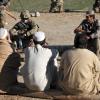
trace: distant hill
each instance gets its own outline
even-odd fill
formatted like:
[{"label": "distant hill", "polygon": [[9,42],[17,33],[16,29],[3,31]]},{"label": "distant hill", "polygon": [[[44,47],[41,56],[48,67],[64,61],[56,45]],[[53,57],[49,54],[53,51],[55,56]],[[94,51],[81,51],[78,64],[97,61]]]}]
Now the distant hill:
[{"label": "distant hill", "polygon": [[[49,9],[51,0],[11,0],[11,4],[10,9],[14,11],[20,11],[24,9],[27,9],[31,11],[37,10],[40,11],[48,11]],[[93,4],[95,0],[64,0],[64,9],[69,9],[74,10],[72,9],[77,10],[86,10],[91,9]]]}]

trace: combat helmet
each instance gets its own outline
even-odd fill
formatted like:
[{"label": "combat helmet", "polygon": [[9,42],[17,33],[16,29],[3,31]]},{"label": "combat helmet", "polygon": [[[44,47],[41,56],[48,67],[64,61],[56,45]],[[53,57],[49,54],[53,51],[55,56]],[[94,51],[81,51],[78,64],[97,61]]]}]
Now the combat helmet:
[{"label": "combat helmet", "polygon": [[22,11],[20,14],[21,19],[26,19],[30,18],[30,14],[28,10],[24,10],[26,11]]}]

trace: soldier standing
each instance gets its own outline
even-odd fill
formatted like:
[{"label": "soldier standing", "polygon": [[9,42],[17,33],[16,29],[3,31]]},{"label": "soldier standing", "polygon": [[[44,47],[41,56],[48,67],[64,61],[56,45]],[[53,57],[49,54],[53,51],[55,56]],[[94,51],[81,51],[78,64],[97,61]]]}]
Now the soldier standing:
[{"label": "soldier standing", "polygon": [[6,22],[5,13],[6,10],[10,4],[10,0],[1,0],[0,3],[0,23],[1,25],[2,21],[5,21],[1,19],[5,19]]},{"label": "soldier standing", "polygon": [[63,10],[63,5],[64,1],[62,0],[51,0],[51,6],[49,12],[62,12]]},{"label": "soldier standing", "polygon": [[63,12],[63,5],[64,1],[62,0],[57,0],[57,2],[58,12]]},{"label": "soldier standing", "polygon": [[56,10],[57,0],[51,0],[51,4],[49,12],[55,12],[57,9]]},{"label": "soldier standing", "polygon": [[8,8],[10,5],[10,0],[0,0],[0,17],[3,15],[5,18],[6,14],[8,15],[15,20],[16,20],[16,16],[15,18],[14,16],[8,9]]},{"label": "soldier standing", "polygon": [[3,10],[7,8],[10,4],[10,0],[0,0],[0,10]]},{"label": "soldier standing", "polygon": [[0,16],[0,28],[4,28],[6,24],[7,24],[5,15],[1,13]]},{"label": "soldier standing", "polygon": [[30,19],[30,14],[28,10],[24,10],[26,11],[22,11],[20,15],[21,20],[16,24],[14,26],[10,31],[11,39],[13,43],[15,43],[17,49],[21,49],[25,48],[28,44],[31,38],[32,36],[33,38],[33,33],[39,30],[37,29],[39,28],[37,24],[35,24],[35,22]]},{"label": "soldier standing", "polygon": [[100,0],[95,0],[95,2],[93,6],[93,10],[96,12],[100,12]]}]

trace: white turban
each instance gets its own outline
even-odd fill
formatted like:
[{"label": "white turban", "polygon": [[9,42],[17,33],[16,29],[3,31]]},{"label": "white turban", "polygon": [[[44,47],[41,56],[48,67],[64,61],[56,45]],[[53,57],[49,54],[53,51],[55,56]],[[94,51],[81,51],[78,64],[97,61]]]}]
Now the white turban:
[{"label": "white turban", "polygon": [[40,31],[38,32],[36,32],[33,37],[34,40],[39,42],[44,40],[45,38],[45,33]]},{"label": "white turban", "polygon": [[5,39],[8,35],[7,29],[4,28],[0,28],[0,39]]}]

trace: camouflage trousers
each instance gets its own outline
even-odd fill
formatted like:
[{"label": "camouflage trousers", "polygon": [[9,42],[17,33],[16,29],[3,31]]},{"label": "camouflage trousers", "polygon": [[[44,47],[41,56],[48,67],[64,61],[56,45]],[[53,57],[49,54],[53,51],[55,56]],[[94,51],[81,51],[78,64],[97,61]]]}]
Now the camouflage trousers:
[{"label": "camouflage trousers", "polygon": [[50,4],[52,5],[51,6],[49,12],[62,12],[63,10],[63,3],[54,2]]},{"label": "camouflage trousers", "polygon": [[62,2],[58,2],[57,4],[58,12],[63,12],[63,3]]},{"label": "camouflage trousers", "polygon": [[52,2],[50,8],[49,12],[55,12],[56,10],[56,4],[57,6],[56,2]]},{"label": "camouflage trousers", "polygon": [[6,18],[6,14],[4,10],[0,10],[0,27],[6,26],[4,25],[7,24]]},{"label": "camouflage trousers", "polygon": [[5,18],[6,17],[6,13],[5,10],[0,9],[0,17],[4,17]]}]

